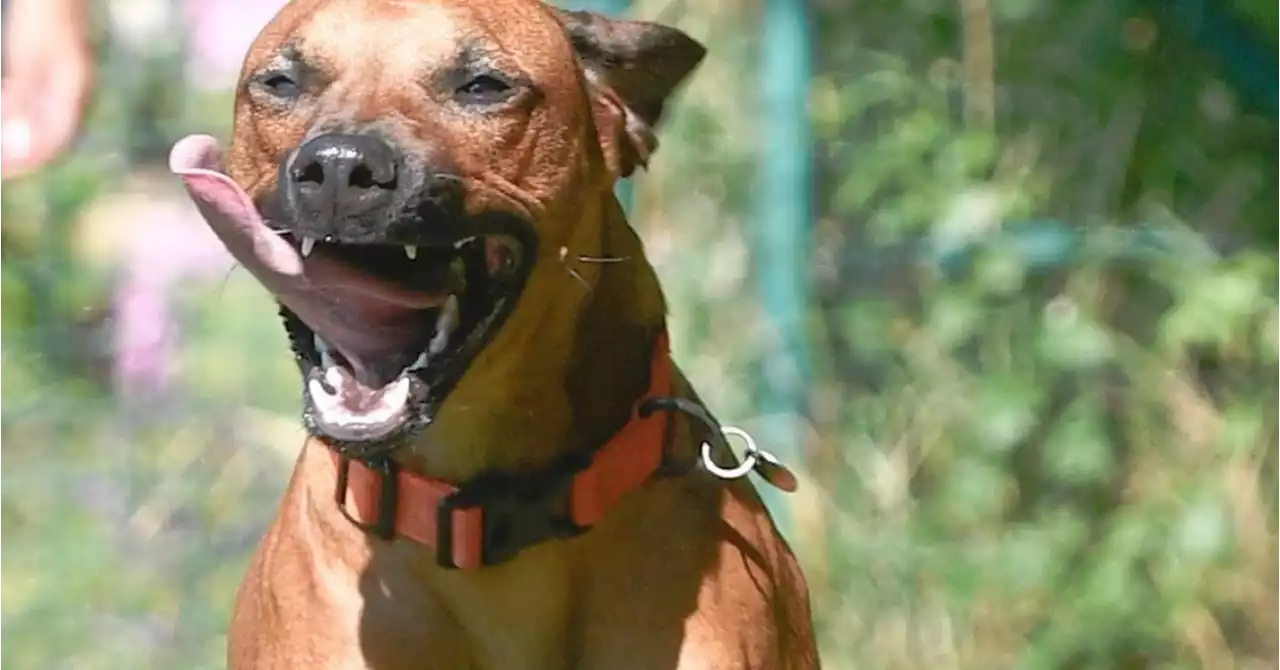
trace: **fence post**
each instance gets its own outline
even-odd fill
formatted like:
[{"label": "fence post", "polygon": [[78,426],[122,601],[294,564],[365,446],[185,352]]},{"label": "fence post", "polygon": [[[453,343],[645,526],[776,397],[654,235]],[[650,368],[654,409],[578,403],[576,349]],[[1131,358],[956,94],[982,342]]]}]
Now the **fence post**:
[{"label": "fence post", "polygon": [[[763,143],[758,158],[755,245],[752,255],[762,304],[777,335],[776,349],[764,358],[759,394],[767,420],[759,427],[761,447],[778,455],[785,463],[801,465],[811,375],[806,321],[809,310],[809,283],[808,272],[813,204],[812,183],[812,153],[808,102],[811,73],[811,39],[805,0],[763,0],[763,31],[759,78]],[[761,487],[766,502],[774,510],[783,534],[789,535],[794,524],[782,505],[782,498],[769,487]]]},{"label": "fence post", "polygon": [[1205,50],[1216,56],[1227,80],[1249,101],[1276,121],[1278,113],[1278,71],[1276,58],[1259,27],[1233,10],[1233,4],[1206,0],[1176,0],[1172,2],[1146,2],[1145,5],[1157,11],[1157,15],[1184,31]]}]

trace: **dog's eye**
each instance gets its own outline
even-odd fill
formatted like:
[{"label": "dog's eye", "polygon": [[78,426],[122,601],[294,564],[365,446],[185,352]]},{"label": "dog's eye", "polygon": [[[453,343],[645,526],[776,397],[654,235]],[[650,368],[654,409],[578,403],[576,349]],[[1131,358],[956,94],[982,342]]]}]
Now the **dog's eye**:
[{"label": "dog's eye", "polygon": [[296,81],[287,75],[282,73],[273,73],[264,77],[260,80],[263,87],[274,96],[285,98],[297,97],[300,89]]},{"label": "dog's eye", "polygon": [[512,87],[506,82],[496,77],[489,75],[480,75],[471,79],[457,89],[456,92],[459,97],[467,101],[486,103],[487,102],[498,102],[507,97],[512,91]]}]

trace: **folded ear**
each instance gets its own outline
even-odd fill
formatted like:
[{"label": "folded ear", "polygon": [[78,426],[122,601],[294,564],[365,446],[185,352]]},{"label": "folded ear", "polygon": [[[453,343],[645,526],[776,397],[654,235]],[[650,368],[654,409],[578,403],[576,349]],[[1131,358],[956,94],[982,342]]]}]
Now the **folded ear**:
[{"label": "folded ear", "polygon": [[650,22],[611,19],[588,11],[569,11],[551,7],[552,12],[563,27],[581,63],[594,95],[593,104],[603,106],[606,117],[598,120],[607,160],[617,177],[628,177],[637,166],[644,167],[657,145],[654,129],[662,116],[666,102],[675,90],[692,72],[705,56],[706,48],[678,29]]}]

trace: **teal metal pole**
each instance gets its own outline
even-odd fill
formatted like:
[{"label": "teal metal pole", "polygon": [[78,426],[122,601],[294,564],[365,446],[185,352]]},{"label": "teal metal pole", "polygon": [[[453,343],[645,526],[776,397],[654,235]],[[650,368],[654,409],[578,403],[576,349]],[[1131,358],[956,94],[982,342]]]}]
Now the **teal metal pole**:
[{"label": "teal metal pole", "polygon": [[1262,30],[1232,11],[1232,3],[1206,0],[1174,0],[1170,2],[1147,2],[1155,10],[1163,10],[1170,21],[1187,32],[1194,40],[1211,53],[1217,56],[1228,79],[1245,97],[1275,120],[1280,112],[1278,97],[1280,93],[1280,70],[1277,61],[1275,47],[1262,38]]},{"label": "teal metal pole", "polygon": [[[630,0],[562,0],[556,4],[565,9],[572,10],[586,10],[616,17],[623,17],[630,11]],[[632,215],[634,204],[633,179],[620,180],[615,187],[615,193],[623,209],[628,215]]]},{"label": "teal metal pole", "polygon": [[[785,463],[800,464],[811,377],[806,320],[809,309],[808,265],[813,207],[811,130],[807,105],[811,72],[811,39],[805,0],[763,0],[763,27],[760,75],[763,146],[758,159],[755,248],[753,256],[762,304],[778,336],[777,348],[764,357],[760,393],[765,419],[756,440]],[[774,510],[784,536],[790,534],[793,523],[782,504],[781,494],[769,487],[761,487],[765,500]]]}]

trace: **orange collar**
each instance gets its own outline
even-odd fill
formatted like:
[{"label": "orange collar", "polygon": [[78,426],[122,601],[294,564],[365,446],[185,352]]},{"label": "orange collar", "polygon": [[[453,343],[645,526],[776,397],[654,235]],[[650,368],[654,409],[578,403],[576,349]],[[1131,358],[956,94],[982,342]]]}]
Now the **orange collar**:
[{"label": "orange collar", "polygon": [[666,330],[659,332],[652,359],[649,391],[633,405],[631,418],[611,440],[593,453],[571,457],[538,474],[518,476],[503,475],[483,477],[460,486],[398,469],[390,459],[372,465],[330,452],[337,471],[336,502],[352,522],[386,539],[399,535],[435,549],[441,566],[471,570],[506,561],[524,548],[551,539],[575,536],[594,525],[629,491],[649,480],[664,463],[666,417],[641,410],[641,404],[649,397],[671,395],[671,367]]}]

